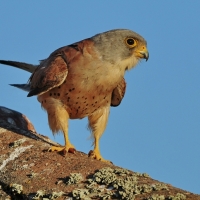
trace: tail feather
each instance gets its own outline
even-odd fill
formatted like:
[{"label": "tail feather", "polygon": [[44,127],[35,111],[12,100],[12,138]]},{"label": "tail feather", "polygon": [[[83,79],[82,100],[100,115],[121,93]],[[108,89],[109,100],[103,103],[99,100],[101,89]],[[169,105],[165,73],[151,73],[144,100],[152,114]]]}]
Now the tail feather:
[{"label": "tail feather", "polygon": [[3,64],[15,67],[21,69],[22,69],[31,73],[33,73],[37,67],[37,65],[34,65],[26,63],[14,61],[0,60],[0,63]]},{"label": "tail feather", "polygon": [[30,92],[30,85],[28,84],[10,84],[10,85],[18,88],[23,90],[27,92]]}]

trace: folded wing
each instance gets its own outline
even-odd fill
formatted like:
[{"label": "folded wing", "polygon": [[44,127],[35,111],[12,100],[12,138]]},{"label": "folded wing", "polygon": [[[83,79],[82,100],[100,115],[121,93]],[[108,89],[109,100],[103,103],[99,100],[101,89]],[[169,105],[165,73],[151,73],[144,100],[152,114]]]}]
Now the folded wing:
[{"label": "folded wing", "polygon": [[124,78],[122,78],[122,79],[115,89],[113,90],[111,98],[111,106],[115,107],[118,106],[121,102],[125,94],[126,87],[126,83]]},{"label": "folded wing", "polygon": [[63,51],[59,52],[55,51],[57,52],[52,53],[47,59],[42,61],[31,76],[29,80],[30,87],[30,91],[28,95],[27,94],[28,97],[41,94],[50,90],[53,88],[57,87],[62,84],[65,80],[67,76],[68,72],[67,59]]}]

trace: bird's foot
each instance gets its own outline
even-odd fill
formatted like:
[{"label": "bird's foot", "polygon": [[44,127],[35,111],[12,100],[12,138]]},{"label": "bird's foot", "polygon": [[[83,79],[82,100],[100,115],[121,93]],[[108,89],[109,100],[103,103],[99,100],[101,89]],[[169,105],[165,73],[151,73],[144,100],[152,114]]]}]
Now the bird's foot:
[{"label": "bird's foot", "polygon": [[104,159],[101,155],[99,151],[91,150],[90,150],[88,154],[88,157],[92,157],[91,158],[105,162],[109,164],[113,164],[111,161],[107,160]]},{"label": "bird's foot", "polygon": [[67,152],[72,153],[74,154],[76,151],[75,147],[72,145],[68,146],[67,147],[65,146],[54,146],[50,147],[48,151],[52,152],[55,151],[56,151],[62,154],[63,155],[65,155]]}]

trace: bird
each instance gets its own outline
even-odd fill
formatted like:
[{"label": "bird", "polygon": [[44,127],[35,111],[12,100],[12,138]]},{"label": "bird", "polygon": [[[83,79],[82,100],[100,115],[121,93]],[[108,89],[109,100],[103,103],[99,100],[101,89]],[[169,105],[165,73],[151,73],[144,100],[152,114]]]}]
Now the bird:
[{"label": "bird", "polygon": [[34,65],[21,62],[5,60],[0,60],[1,64],[8,65],[22,69],[32,73],[26,84],[10,84],[28,92],[28,97],[36,95],[38,100],[43,108],[47,111],[49,127],[54,134],[61,132],[64,134],[65,146],[52,146],[49,151],[56,151],[65,154],[68,152],[75,153],[76,149],[74,145],[70,142],[68,134],[68,119],[77,119],[88,118],[88,126],[91,132],[94,149],[89,152],[88,156],[94,159],[109,162],[109,161],[103,158],[100,152],[100,148],[99,141],[106,128],[111,106],[115,107],[119,106],[125,94],[126,86],[126,82],[124,76],[126,71],[131,69],[137,65],[143,59],[148,60],[149,56],[146,40],[140,34],[128,29],[115,29],[100,33],[91,37],[57,49],[50,54],[48,58],[41,60],[38,65]]}]

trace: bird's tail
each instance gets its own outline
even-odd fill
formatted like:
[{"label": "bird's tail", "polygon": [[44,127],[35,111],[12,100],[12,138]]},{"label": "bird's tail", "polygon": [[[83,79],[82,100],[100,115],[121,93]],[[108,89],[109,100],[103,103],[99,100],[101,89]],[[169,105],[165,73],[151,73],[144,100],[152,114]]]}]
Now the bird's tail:
[{"label": "bird's tail", "polygon": [[37,65],[34,65],[26,63],[14,61],[0,60],[0,63],[3,64],[15,67],[29,72],[32,73],[34,72],[37,67]]},{"label": "bird's tail", "polygon": [[10,84],[10,85],[18,88],[27,92],[30,92],[30,85],[28,84]]}]

